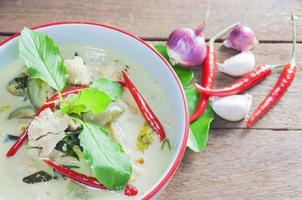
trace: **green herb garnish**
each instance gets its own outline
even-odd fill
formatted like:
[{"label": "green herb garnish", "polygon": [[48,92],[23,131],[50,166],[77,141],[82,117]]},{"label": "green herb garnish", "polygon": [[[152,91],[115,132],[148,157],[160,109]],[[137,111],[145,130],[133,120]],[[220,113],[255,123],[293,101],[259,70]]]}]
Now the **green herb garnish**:
[{"label": "green herb garnish", "polygon": [[79,91],[79,94],[69,96],[68,99],[61,103],[61,111],[65,114],[75,114],[80,115],[85,112],[91,111],[93,114],[97,114],[105,110],[107,106],[111,103],[111,99],[106,93],[99,90],[95,88],[90,88]]},{"label": "green herb garnish", "polygon": [[114,142],[106,130],[93,123],[81,122],[83,126],[83,130],[79,137],[80,139],[80,143],[84,150],[84,157],[92,169],[94,177],[101,183],[111,190],[119,190],[123,189],[128,182],[132,173],[132,166],[131,162],[129,158],[124,152],[120,144]]},{"label": "green herb garnish", "polygon": [[106,93],[112,100],[116,100],[117,99],[121,96],[122,92],[122,89],[120,84],[114,81],[106,79],[107,78],[101,78],[96,80],[92,83],[91,87],[93,87],[97,89]]},{"label": "green herb garnish", "polygon": [[63,60],[60,55],[59,49],[55,43],[51,38],[44,34],[36,31],[33,31],[27,28],[24,28],[21,33],[21,36],[19,42],[19,48],[20,56],[24,61],[26,65],[28,70],[28,74],[33,78],[37,78],[42,80],[46,82],[60,94],[60,92],[65,86],[68,76],[67,70]]},{"label": "green herb garnish", "polygon": [[47,182],[51,180],[52,178],[53,177],[49,174],[43,171],[38,171],[40,172],[37,172],[33,174],[23,178],[23,182],[30,184],[40,183],[43,182]]}]

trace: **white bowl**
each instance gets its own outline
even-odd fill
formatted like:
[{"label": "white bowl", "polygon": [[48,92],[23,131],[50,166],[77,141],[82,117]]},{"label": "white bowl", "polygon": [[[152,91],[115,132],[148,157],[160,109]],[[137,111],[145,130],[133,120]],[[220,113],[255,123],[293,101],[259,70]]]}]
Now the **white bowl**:
[{"label": "white bowl", "polygon": [[[127,32],[111,26],[93,23],[81,22],[60,22],[58,23],[48,24],[33,28],[48,35],[56,41],[59,45],[76,44],[93,45],[97,44],[102,47],[114,50],[133,60],[145,68],[155,80],[157,80],[167,95],[172,108],[172,114],[171,118],[176,125],[176,143],[172,144],[175,148],[171,161],[163,174],[156,184],[151,187],[147,192],[140,197],[142,199],[155,199],[171,178],[179,165],[185,151],[188,137],[188,132],[189,118],[187,104],[184,92],[180,82],[173,70],[163,57],[148,44],[139,38]],[[0,68],[2,68],[18,57],[18,42],[19,34],[16,34],[0,43]]]}]

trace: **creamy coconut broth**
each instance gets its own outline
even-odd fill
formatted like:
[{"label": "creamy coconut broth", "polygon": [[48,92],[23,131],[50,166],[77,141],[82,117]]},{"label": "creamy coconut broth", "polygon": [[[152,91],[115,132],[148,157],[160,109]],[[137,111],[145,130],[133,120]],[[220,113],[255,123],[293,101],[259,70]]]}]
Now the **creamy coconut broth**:
[{"label": "creamy coconut broth", "polygon": [[[20,198],[30,200],[80,200],[113,199],[140,199],[140,196],[150,189],[160,178],[171,160],[174,149],[175,140],[173,126],[171,119],[170,106],[169,106],[164,92],[156,81],[140,66],[133,61],[126,58],[116,52],[93,47],[79,46],[72,45],[60,47],[60,51],[63,59],[68,59],[72,60],[76,57],[80,57],[91,73],[93,81],[101,77],[114,81],[118,81],[122,80],[120,74],[121,70],[126,70],[129,77],[147,101],[154,112],[164,127],[167,137],[171,144],[171,152],[166,144],[162,150],[160,140],[156,133],[152,131],[153,136],[150,144],[143,150],[138,150],[137,143],[138,134],[142,131],[150,130],[150,127],[140,112],[132,96],[127,88],[122,88],[122,93],[120,97],[110,103],[109,106],[117,104],[120,110],[118,114],[114,113],[109,119],[105,118],[104,126],[108,131],[113,140],[121,145],[125,153],[130,160],[132,167],[132,173],[128,183],[136,187],[138,191],[137,196],[126,196],[122,189],[118,191],[101,190],[87,187],[65,177],[45,164],[42,159],[49,159],[60,165],[72,167],[71,169],[92,177],[93,175],[91,167],[83,158],[79,160],[72,156],[67,155],[55,149],[51,149],[51,153],[47,153],[44,147],[34,148],[26,142],[22,148],[11,158],[7,158],[5,155],[7,151],[15,142],[11,135],[16,136],[20,135],[23,129],[31,123],[33,119],[29,118],[25,119],[18,119],[19,115],[7,119],[12,111],[22,106],[32,105],[27,93],[21,96],[12,95],[7,89],[8,83],[22,72],[26,72],[26,68],[23,61],[19,59],[0,70],[0,105],[1,109],[0,118],[1,129],[0,130],[0,154],[0,163],[1,167],[0,174],[1,179],[0,184],[0,200],[15,200]],[[40,171],[44,171],[52,178],[45,182],[29,183],[25,183],[23,178]],[[99,122],[97,117],[87,114],[84,119],[87,121]],[[73,87],[69,82],[68,87]]]}]

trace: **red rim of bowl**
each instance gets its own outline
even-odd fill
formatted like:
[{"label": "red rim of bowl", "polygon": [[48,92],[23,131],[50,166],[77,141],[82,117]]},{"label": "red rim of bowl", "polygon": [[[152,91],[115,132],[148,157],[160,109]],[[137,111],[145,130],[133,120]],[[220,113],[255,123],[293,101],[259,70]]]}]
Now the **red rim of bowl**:
[{"label": "red rim of bowl", "polygon": [[[39,26],[34,27],[31,29],[35,30],[46,27],[61,25],[72,24],[79,24],[99,26],[105,28],[111,29],[122,33],[134,39],[143,44],[154,52],[165,64],[173,75],[178,85],[181,92],[184,104],[184,106],[186,114],[185,118],[186,122],[185,127],[185,131],[182,143],[180,149],[176,158],[172,166],[168,172],[165,176],[156,187],[151,190],[147,195],[143,196],[143,200],[148,200],[155,196],[168,182],[172,177],[179,166],[185,152],[188,138],[189,130],[189,115],[186,97],[182,86],[176,74],[170,65],[153,47],[143,40],[136,36],[128,32],[110,25],[100,24],[101,23],[85,22],[75,21],[73,22],[59,22],[46,24]],[[16,33],[16,34],[0,42],[0,46],[1,46],[12,40],[20,35],[20,33]]]}]

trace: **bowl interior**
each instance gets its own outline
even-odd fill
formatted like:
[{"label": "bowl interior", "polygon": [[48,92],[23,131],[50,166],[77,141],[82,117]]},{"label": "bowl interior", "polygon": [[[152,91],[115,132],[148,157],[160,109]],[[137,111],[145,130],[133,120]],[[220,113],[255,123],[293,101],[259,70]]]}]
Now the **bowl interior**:
[{"label": "bowl interior", "polygon": [[[169,179],[172,174],[171,171],[176,169],[175,163],[179,161],[182,157],[181,152],[186,144],[187,134],[187,111],[186,104],[182,89],[177,78],[169,66],[154,50],[138,39],[122,31],[114,29],[110,27],[90,24],[68,23],[70,24],[62,24],[40,27],[37,30],[45,33],[55,40],[59,45],[82,44],[89,46],[94,46],[96,45],[116,51],[134,61],[145,68],[152,77],[159,82],[160,85],[166,94],[171,105],[172,114],[171,119],[175,127],[176,143],[172,144],[174,148],[173,157],[166,171],[156,185],[150,189],[149,194],[156,187],[158,187],[164,179]],[[18,37],[9,41],[0,46],[0,68],[4,67],[18,57]]]}]

